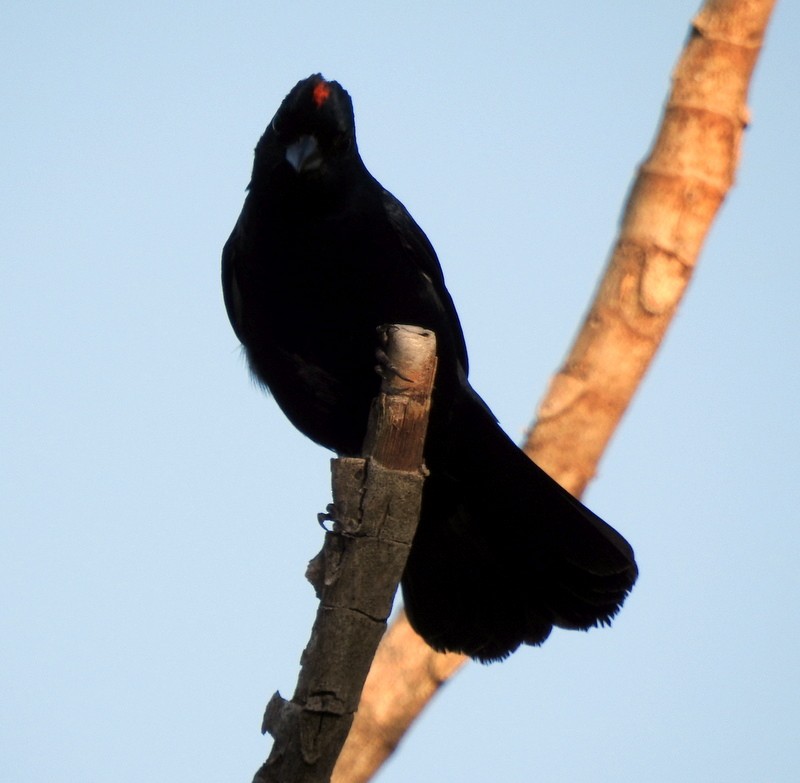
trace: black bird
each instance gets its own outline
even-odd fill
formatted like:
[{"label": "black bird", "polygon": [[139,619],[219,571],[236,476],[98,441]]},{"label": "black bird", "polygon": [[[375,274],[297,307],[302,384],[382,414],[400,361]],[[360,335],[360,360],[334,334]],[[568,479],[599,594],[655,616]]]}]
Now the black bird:
[{"label": "black bird", "polygon": [[436,332],[439,360],[424,458],[431,473],[424,486],[421,518],[401,585],[411,625],[436,649],[462,652],[485,662],[504,658],[522,644],[540,645],[555,626],[577,630],[610,623],[638,577],[632,549],[622,536],[580,503],[523,454],[499,427],[493,414],[467,382],[467,353],[461,327],[433,247],[402,204],[379,184],[367,170],[357,150],[351,97],[340,85],[317,74],[299,82],[286,97],[256,147],[253,172],[243,210],[223,251],[222,278],[227,313],[255,377],[268,388],[292,423],[309,438],[341,455],[359,456],[371,402],[381,383],[375,371],[376,327],[389,323],[415,324]]}]

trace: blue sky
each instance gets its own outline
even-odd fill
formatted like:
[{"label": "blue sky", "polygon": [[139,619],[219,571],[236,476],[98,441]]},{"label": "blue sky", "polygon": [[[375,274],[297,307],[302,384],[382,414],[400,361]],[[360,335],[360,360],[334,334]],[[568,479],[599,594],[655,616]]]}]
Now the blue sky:
[{"label": "blue sky", "polygon": [[[568,346],[602,270],[632,176],[648,148],[696,2],[614,3],[267,3],[9,3],[0,26],[2,253],[2,461],[0,503],[0,678],[0,778],[6,781],[249,781],[269,750],[259,731],[262,710],[274,689],[290,696],[316,604],[302,573],[322,542],[315,516],[329,502],[328,454],[302,438],[250,381],[221,302],[219,253],[240,210],[256,140],[294,82],[317,70],[340,81],[354,97],[361,153],[372,172],[405,203],[437,248],[470,345],[473,384],[518,439]],[[752,120],[736,185],[711,233],[694,281],[662,350],[608,452],[586,501],[633,542],[640,564],[641,580],[612,630],[554,634],[543,648],[522,650],[501,666],[469,666],[438,696],[378,779],[383,783],[413,780],[621,783],[795,781],[800,762],[798,451],[800,241],[796,226],[800,194],[799,9],[787,2],[778,6],[751,92]]]}]

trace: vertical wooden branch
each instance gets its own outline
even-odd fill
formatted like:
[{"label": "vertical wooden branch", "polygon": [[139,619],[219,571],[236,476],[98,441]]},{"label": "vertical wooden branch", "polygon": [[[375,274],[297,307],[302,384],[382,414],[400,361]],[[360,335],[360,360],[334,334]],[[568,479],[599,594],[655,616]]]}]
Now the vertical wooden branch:
[{"label": "vertical wooden branch", "polygon": [[[681,300],[712,221],[732,183],[747,119],[746,95],[775,0],[707,0],[692,25],[691,35],[679,60],[658,137],[633,186],[613,253],[595,300],[570,353],[540,405],[539,418],[526,443],[525,452],[570,491],[579,495],[593,475],[600,457],[652,359]],[[333,783],[363,783],[371,778],[439,688],[467,660],[461,655],[434,653],[400,615],[383,639],[365,686],[356,721],[334,772]]]},{"label": "vertical wooden branch", "polygon": [[385,348],[381,369],[384,378],[380,394],[373,403],[362,459],[340,458],[332,461],[334,525],[319,555],[310,563],[307,575],[321,601],[310,639],[301,659],[301,670],[293,699],[287,702],[276,692],[267,706],[261,731],[269,731],[275,739],[269,758],[256,774],[253,783],[327,783],[347,736],[374,653],[383,634],[418,522],[424,476],[423,453],[436,362],[434,333],[416,327],[392,325],[383,329]]}]

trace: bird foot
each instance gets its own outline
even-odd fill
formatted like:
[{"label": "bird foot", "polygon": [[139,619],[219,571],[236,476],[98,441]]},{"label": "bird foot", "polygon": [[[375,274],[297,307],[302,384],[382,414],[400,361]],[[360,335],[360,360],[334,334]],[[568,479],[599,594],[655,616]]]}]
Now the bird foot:
[{"label": "bird foot", "polygon": [[[326,511],[317,514],[317,520],[320,526],[327,532],[334,532],[336,524],[336,512],[335,505],[331,503],[326,506]],[[333,523],[330,529],[326,525],[327,522]]]}]

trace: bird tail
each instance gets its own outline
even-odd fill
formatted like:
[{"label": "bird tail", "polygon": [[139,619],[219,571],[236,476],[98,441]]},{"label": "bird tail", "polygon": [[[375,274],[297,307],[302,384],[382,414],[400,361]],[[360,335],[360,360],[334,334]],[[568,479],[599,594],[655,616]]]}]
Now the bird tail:
[{"label": "bird tail", "polygon": [[555,626],[570,629],[585,629],[610,623],[633,586],[638,574],[633,551],[626,540],[541,470],[506,436],[483,401],[468,386],[445,416],[432,417],[426,460],[430,473],[424,488],[421,518],[402,583],[406,609],[411,624],[435,649],[462,652],[485,662],[504,659],[521,644],[541,645]]}]

